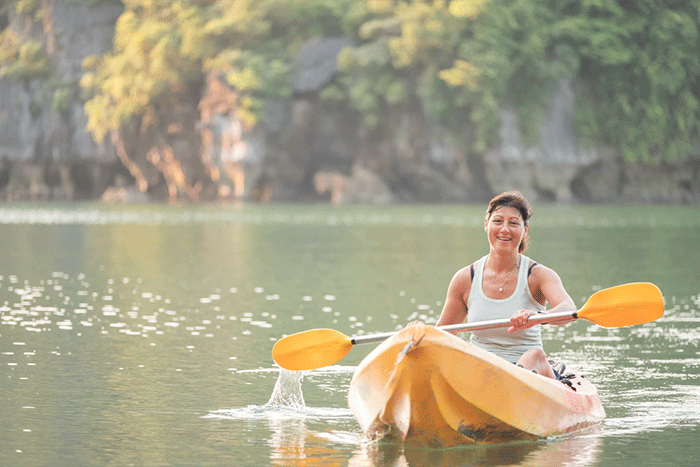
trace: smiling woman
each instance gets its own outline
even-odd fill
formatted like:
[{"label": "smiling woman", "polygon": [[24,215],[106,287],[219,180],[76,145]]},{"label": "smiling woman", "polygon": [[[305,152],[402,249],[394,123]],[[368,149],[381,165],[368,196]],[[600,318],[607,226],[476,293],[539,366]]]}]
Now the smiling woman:
[{"label": "smiling woman", "polygon": [[523,254],[527,246],[529,231],[529,221],[532,211],[528,202],[518,191],[504,192],[490,201],[486,214],[485,227],[490,247],[489,254],[457,272],[450,283],[438,326],[467,322],[471,323],[500,318],[510,318],[512,324],[507,330],[495,329],[472,332],[471,343],[503,358],[547,377],[558,378],[560,369],[556,370],[551,367],[543,350],[540,326],[527,321],[531,315],[545,312],[546,304],[550,304],[552,312],[573,311],[576,307],[556,272],[531,260]]},{"label": "smiling woman", "polygon": [[[495,240],[507,242],[514,240],[519,240],[518,245],[518,253],[524,252],[528,245],[529,239],[529,221],[532,215],[532,210],[527,200],[518,192],[513,191],[511,192],[506,192],[492,199],[488,206],[485,224],[486,232],[489,233],[489,242],[493,247],[494,243],[491,239],[491,230],[495,235]],[[490,224],[494,229],[489,229]]]}]

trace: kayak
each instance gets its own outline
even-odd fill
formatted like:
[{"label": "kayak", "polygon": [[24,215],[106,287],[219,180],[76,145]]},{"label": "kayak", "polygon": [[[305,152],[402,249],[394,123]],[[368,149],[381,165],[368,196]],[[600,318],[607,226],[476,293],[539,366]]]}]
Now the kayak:
[{"label": "kayak", "polygon": [[567,383],[542,376],[517,366],[450,333],[428,325],[418,324],[407,327],[385,340],[360,363],[351,380],[348,396],[348,404],[364,434],[370,438],[438,448],[477,443],[492,443],[541,438],[569,433],[602,422],[605,414],[597,389],[581,375],[567,375]]}]

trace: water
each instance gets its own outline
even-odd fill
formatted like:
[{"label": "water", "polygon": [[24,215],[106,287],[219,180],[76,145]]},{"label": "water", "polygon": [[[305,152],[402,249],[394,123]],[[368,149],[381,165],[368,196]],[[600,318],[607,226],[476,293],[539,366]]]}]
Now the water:
[{"label": "water", "polygon": [[355,367],[374,346],[357,346],[338,364],[311,372],[282,374],[269,355],[274,342],[289,333],[327,326],[350,335],[395,330],[414,319],[436,321],[451,274],[487,252],[482,206],[410,206],[333,208],[326,206],[106,206],[86,204],[9,204],[0,206],[0,411],[0,465],[37,466],[115,465],[160,466],[348,465],[352,466],[485,465],[581,466],[696,465],[700,419],[700,247],[700,212],[694,207],[573,207],[535,206],[528,255],[556,270],[579,307],[595,290],[627,282],[650,281],[661,287],[666,304],[666,315],[657,322],[624,329],[603,329],[583,321],[543,330],[547,353],[581,371],[598,386],[608,417],[600,427],[570,436],[524,443],[435,451],[367,443],[347,406],[346,393]]}]

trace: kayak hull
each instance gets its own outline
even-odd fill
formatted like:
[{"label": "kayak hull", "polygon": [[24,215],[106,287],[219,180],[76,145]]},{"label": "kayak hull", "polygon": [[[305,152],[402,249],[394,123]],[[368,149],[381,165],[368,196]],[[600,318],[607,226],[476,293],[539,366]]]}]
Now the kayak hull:
[{"label": "kayak hull", "polygon": [[573,389],[561,382],[535,374],[514,365],[451,334],[431,326],[419,324],[404,329],[382,343],[361,362],[352,378],[348,396],[348,403],[363,432],[372,439],[398,440],[405,443],[439,448],[466,444],[502,442],[560,435],[600,423],[606,415],[596,388],[583,377],[577,376],[571,379]]}]

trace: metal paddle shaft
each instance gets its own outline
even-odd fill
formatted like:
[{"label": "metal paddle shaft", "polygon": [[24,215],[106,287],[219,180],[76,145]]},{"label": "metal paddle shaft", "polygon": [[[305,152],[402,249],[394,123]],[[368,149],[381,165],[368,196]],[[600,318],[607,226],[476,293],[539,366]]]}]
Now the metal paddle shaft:
[{"label": "metal paddle shaft", "polygon": [[[625,284],[601,290],[592,295],[579,311],[566,311],[551,313],[538,313],[529,317],[528,321],[537,324],[553,324],[562,323],[581,318],[603,327],[622,327],[646,323],[660,318],[664,312],[663,298],[660,290],[654,284],[641,282]],[[464,323],[442,326],[438,328],[448,332],[460,332],[500,328],[510,326],[510,319],[498,319],[466,324]],[[373,343],[380,342],[396,333],[384,333],[374,335],[351,337],[352,344]]]},{"label": "metal paddle shaft", "polygon": [[[492,329],[506,327],[511,325],[510,319],[498,319],[494,320],[481,321],[476,323],[464,323],[441,326],[436,328],[449,332],[462,332]],[[578,311],[566,311],[554,313],[539,313],[528,318],[528,322],[532,322],[536,324],[546,324],[569,321],[577,318]],[[353,345],[373,343],[381,342],[397,333],[395,332],[390,332],[361,336],[357,336],[350,338]]]}]

